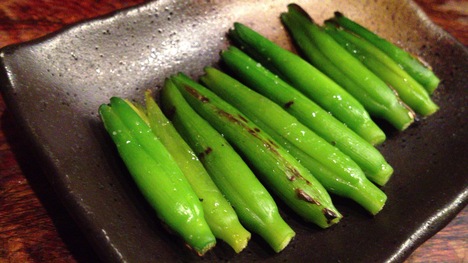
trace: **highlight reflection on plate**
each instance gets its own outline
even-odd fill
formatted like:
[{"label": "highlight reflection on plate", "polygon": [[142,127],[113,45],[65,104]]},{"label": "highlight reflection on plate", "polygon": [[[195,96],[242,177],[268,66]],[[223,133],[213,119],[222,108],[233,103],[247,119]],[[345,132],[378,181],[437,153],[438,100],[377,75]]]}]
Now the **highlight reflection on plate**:
[{"label": "highlight reflection on plate", "polygon": [[[200,75],[204,66],[217,64],[219,51],[228,45],[225,34],[234,21],[245,23],[286,48],[292,48],[291,42],[279,21],[279,14],[286,10],[287,1],[243,1],[196,2],[156,1],[101,18],[81,23],[34,42],[2,48],[0,55],[2,91],[7,104],[32,140],[50,180],[100,255],[106,260],[135,262],[176,261],[190,261],[199,260],[163,228],[130,179],[97,115],[98,106],[114,95],[142,101],[144,89],[156,89],[168,75],[181,71],[196,77]],[[305,259],[318,262],[367,262],[402,261],[420,244],[448,223],[467,203],[468,183],[464,163],[466,119],[463,110],[466,105],[465,83],[468,54],[467,49],[431,23],[412,2],[402,1],[298,1],[318,22],[330,17],[339,10],[428,61],[443,81],[433,98],[442,109],[430,118],[420,120],[406,131],[399,133],[388,127],[384,127],[389,139],[379,148],[395,170],[394,176],[384,189],[389,199],[383,211],[373,218],[357,205],[336,197],[335,203],[345,217],[340,224],[324,231],[299,219],[278,201],[283,216],[297,233],[296,238],[282,253],[276,254],[255,234],[247,249],[238,255],[222,242],[202,260],[256,261],[296,261]]]}]

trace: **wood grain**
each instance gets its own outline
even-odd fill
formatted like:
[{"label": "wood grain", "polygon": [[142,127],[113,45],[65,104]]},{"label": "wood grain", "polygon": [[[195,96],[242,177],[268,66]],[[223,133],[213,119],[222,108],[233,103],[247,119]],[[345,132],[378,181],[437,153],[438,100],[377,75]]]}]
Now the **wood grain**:
[{"label": "wood grain", "polygon": [[[20,129],[0,96],[0,263],[13,262],[98,262],[98,258],[54,192],[29,149],[28,144],[21,136]],[[56,0],[0,0],[0,47],[37,38],[59,29],[69,24],[144,2],[143,0],[70,0],[66,1]],[[407,259],[407,263],[434,262],[468,262],[468,246],[467,242],[468,208],[465,208],[450,224],[422,245]],[[418,0],[416,1],[436,24],[441,26],[464,44],[468,46],[468,1],[453,0],[445,1]]]}]

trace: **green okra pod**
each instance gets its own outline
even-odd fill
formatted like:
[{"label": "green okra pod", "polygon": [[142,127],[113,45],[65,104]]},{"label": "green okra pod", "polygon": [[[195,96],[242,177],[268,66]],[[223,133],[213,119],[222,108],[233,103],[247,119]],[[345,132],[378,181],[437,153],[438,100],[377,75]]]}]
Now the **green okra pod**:
[{"label": "green okra pod", "polygon": [[257,174],[266,185],[294,211],[307,221],[312,222],[323,228],[327,227],[338,222],[342,216],[335,208],[328,193],[318,181],[292,156],[282,147],[276,143],[273,139],[235,108],[224,101],[206,88],[182,74],[172,78],[190,105],[216,129],[248,159],[251,164],[256,168]]},{"label": "green okra pod", "polygon": [[274,200],[244,161],[223,137],[205,120],[194,111],[182,96],[171,80],[167,80],[161,94],[162,109],[171,120],[177,130],[194,151],[216,184],[229,201],[236,211],[241,222],[251,231],[258,234],[277,252],[282,251],[296,234],[281,217]]},{"label": "green okra pod", "polygon": [[237,215],[230,204],[225,198],[188,144],[186,143],[163,113],[153,98],[149,90],[145,94],[146,110],[148,121],[153,132],[164,145],[181,169],[193,189],[201,201],[205,218],[213,233],[216,237],[226,242],[238,253],[246,247],[250,239],[251,235],[240,223]]},{"label": "green okra pod", "polygon": [[281,20],[286,25],[293,37],[296,43],[310,62],[321,70],[344,88],[362,103],[371,116],[385,119],[398,129],[403,130],[407,128],[414,120],[414,115],[408,107],[400,100],[389,86],[384,82],[339,44],[310,18],[305,11],[295,4],[290,4],[288,7],[288,12],[281,14]]},{"label": "green okra pod", "polygon": [[99,111],[105,127],[114,142],[121,157],[141,192],[155,210],[159,218],[174,231],[180,235],[189,247],[193,248],[199,255],[203,255],[216,244],[216,240],[204,218],[203,210],[200,201],[170,154],[152,132],[150,128],[126,101],[116,97],[110,99],[110,105],[104,104],[100,106]]},{"label": "green okra pod", "polygon": [[[375,215],[382,209],[387,198],[385,194],[368,180],[358,165],[351,159],[308,128],[274,102],[250,89],[226,74],[214,68],[205,68],[206,73],[201,79],[205,86],[239,110],[282,145],[312,173],[329,192],[355,200],[370,212]],[[304,153],[299,155],[298,151]]]},{"label": "green okra pod", "polygon": [[382,131],[373,121],[363,106],[345,90],[327,76],[297,55],[282,48],[248,27],[239,23],[234,23],[234,29],[229,31],[230,37],[238,46],[255,59],[275,73],[279,73],[281,77],[314,101],[365,139],[371,142],[378,141],[382,136]]},{"label": "green okra pod", "polygon": [[221,56],[222,60],[229,70],[233,74],[246,85],[272,100],[283,107],[287,111],[310,129],[330,143],[334,145],[358,164],[370,180],[380,185],[384,185],[389,179],[393,173],[393,169],[385,160],[381,153],[369,143],[327,112],[314,102],[269,71],[256,61],[251,58],[240,50],[232,46],[228,50],[222,51]]},{"label": "green okra pod", "polygon": [[369,69],[393,88],[404,103],[417,113],[426,116],[433,114],[438,110],[438,106],[431,99],[427,91],[393,60],[382,51],[364,39],[352,34],[345,30],[336,27],[331,23],[326,23],[325,27],[325,31],[331,36],[344,48],[352,55],[358,59]]},{"label": "green okra pod", "polygon": [[432,94],[439,84],[440,80],[434,73],[430,67],[425,63],[411,54],[387,40],[379,36],[365,27],[352,20],[339,12],[335,12],[334,17],[329,21],[336,23],[342,27],[367,40],[381,50],[398,63],[398,65],[402,68],[425,88],[429,94]]}]

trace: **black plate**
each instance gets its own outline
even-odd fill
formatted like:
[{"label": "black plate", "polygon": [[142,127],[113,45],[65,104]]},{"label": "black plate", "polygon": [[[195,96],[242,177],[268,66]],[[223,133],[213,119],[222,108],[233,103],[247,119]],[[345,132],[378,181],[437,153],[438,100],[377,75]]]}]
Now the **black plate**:
[{"label": "black plate", "polygon": [[[142,101],[144,89],[156,89],[168,75],[181,71],[196,77],[200,75],[204,66],[217,64],[219,51],[228,44],[225,34],[234,21],[246,23],[287,48],[292,46],[278,18],[280,12],[285,11],[288,1],[250,1],[246,0],[184,3],[175,1],[153,2],[97,19],[81,23],[36,41],[4,48],[0,53],[2,91],[8,106],[12,110],[40,155],[40,159],[52,183],[96,249],[106,260],[135,262],[178,261],[190,261],[199,259],[189,252],[162,227],[131,181],[97,115],[98,106],[114,95]],[[383,211],[373,219],[359,207],[342,199],[336,199],[337,206],[345,216],[341,223],[327,230],[321,230],[298,219],[280,204],[282,212],[288,222],[297,232],[297,236],[282,253],[276,254],[258,237],[254,236],[247,249],[238,255],[222,242],[202,260],[256,261],[375,262],[404,260],[414,249],[448,223],[467,204],[468,180],[466,173],[466,84],[468,53],[465,47],[430,22],[411,1],[320,1],[298,1],[318,22],[331,17],[334,10],[339,10],[428,61],[443,81],[433,97],[442,109],[430,118],[420,120],[406,131],[399,133],[387,127],[388,141],[379,148],[396,170],[394,176],[384,189],[390,199]]]}]

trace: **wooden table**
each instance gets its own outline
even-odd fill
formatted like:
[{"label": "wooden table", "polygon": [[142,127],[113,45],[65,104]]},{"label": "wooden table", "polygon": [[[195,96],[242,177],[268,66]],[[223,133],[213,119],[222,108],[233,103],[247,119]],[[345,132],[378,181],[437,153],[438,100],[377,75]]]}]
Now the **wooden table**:
[{"label": "wooden table", "polygon": [[[94,262],[99,260],[63,206],[40,170],[39,166],[29,152],[21,151],[29,146],[21,139],[21,133],[11,114],[0,96],[0,262]],[[59,29],[65,25],[144,2],[143,0],[70,0],[66,1],[58,0],[0,0],[0,47],[33,39]],[[408,258],[406,262],[468,262],[468,208],[465,208],[450,224],[422,245]],[[415,0],[432,20],[454,36],[464,44],[468,46],[468,0]]]}]

